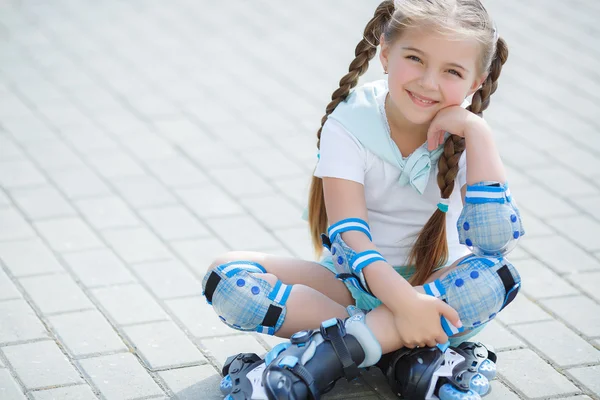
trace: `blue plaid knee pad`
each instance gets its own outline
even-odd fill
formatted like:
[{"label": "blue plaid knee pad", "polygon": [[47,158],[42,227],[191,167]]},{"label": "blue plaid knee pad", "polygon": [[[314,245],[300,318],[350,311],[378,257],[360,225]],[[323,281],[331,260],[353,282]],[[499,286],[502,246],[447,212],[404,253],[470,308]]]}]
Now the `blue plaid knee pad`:
[{"label": "blue plaid knee pad", "polygon": [[467,245],[474,254],[485,256],[503,256],[510,252],[516,245],[519,238],[525,234],[522,224],[520,213],[511,196],[507,184],[503,185],[493,182],[482,182],[468,187],[467,188],[464,207],[457,222],[460,243]]},{"label": "blue plaid knee pad", "polygon": [[275,334],[283,324],[286,314],[286,309],[285,305],[292,289],[292,285],[286,285],[278,280],[274,288],[266,281],[250,274],[267,272],[260,264],[244,261],[235,261],[218,266],[207,273],[203,280],[203,294],[223,322],[232,328],[243,331],[254,331],[271,335]]},{"label": "blue plaid knee pad", "polygon": [[471,255],[460,262],[456,268],[443,278],[423,285],[425,292],[430,295],[440,298],[457,311],[463,324],[461,329],[455,327],[442,316],[442,326],[449,337],[465,329],[472,330],[492,319],[515,298],[519,290],[521,281],[520,276],[512,264],[502,258],[490,258]]}]

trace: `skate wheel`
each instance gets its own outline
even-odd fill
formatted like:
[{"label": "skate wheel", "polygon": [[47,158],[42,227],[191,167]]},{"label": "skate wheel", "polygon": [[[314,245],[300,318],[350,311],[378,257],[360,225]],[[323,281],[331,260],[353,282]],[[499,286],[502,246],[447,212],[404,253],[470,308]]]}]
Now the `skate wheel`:
[{"label": "skate wheel", "polygon": [[486,358],[481,364],[478,371],[480,373],[484,376],[490,381],[495,378],[496,374],[496,364],[490,360]]},{"label": "skate wheel", "polygon": [[220,391],[221,391],[223,395],[229,395],[232,389],[232,383],[230,375],[228,375],[223,378],[222,379],[220,383]]},{"label": "skate wheel", "polygon": [[459,390],[450,384],[446,383],[440,387],[438,396],[440,400],[481,400],[481,396],[477,393],[472,390],[466,392]]},{"label": "skate wheel", "polygon": [[471,379],[469,387],[473,391],[477,393],[481,396],[483,396],[488,393],[490,386],[489,380],[483,375],[478,373]]}]

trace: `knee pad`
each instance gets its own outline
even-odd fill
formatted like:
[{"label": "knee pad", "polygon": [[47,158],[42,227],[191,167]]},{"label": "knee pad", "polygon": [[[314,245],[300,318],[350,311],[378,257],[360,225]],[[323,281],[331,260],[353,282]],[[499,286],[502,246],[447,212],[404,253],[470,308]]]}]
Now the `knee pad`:
[{"label": "knee pad", "polygon": [[273,335],[277,332],[283,323],[286,315],[286,302],[292,289],[292,285],[286,285],[279,281],[273,286],[266,281],[250,274],[267,272],[260,264],[243,261],[235,261],[218,266],[207,273],[203,280],[203,294],[223,322],[232,328],[243,331],[253,331]]},{"label": "knee pad", "polygon": [[[424,289],[427,294],[440,298],[457,311],[463,324],[464,329],[473,329],[491,320],[516,297],[522,280],[513,265],[503,258],[489,258],[472,255],[462,260],[455,269],[443,278],[424,285]],[[454,327],[442,316],[442,326],[449,337],[463,330]]]},{"label": "knee pad", "polygon": [[465,204],[457,223],[460,243],[467,245],[474,254],[485,256],[502,256],[510,252],[516,245],[519,238],[525,234],[522,224],[520,213],[511,196],[507,185],[490,182],[482,182],[472,186],[468,186],[465,199]]}]

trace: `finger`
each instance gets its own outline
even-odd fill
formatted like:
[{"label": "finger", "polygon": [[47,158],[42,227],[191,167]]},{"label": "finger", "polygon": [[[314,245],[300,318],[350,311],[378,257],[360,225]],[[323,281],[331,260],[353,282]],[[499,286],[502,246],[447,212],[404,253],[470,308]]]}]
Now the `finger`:
[{"label": "finger", "polygon": [[443,330],[442,331],[441,329],[436,338],[436,342],[440,344],[445,344],[449,339],[448,337]]},{"label": "finger", "polygon": [[416,347],[417,345],[417,343],[413,341],[409,341],[409,342],[404,343],[404,347],[410,348],[411,349]]},{"label": "finger", "polygon": [[435,340],[430,340],[426,342],[426,346],[429,347],[434,347],[436,346],[438,342]]},{"label": "finger", "polygon": [[460,319],[459,315],[457,311],[447,304],[440,300],[440,303],[439,301],[441,307],[440,311],[441,313],[448,321],[450,323],[457,328],[461,328],[462,327],[462,323]]}]

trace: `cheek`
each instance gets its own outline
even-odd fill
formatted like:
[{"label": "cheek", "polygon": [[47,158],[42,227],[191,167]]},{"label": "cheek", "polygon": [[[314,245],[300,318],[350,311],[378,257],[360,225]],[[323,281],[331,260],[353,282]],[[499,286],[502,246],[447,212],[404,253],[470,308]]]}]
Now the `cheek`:
[{"label": "cheek", "polygon": [[409,62],[405,60],[401,61],[397,62],[390,65],[388,80],[389,86],[392,87],[401,89],[401,85],[402,86],[412,81],[419,79],[421,74],[421,70],[417,64]]},{"label": "cheek", "polygon": [[444,101],[446,106],[454,105],[458,105],[462,104],[468,94],[469,88],[464,82],[456,80],[442,82],[441,87],[441,92],[443,93]]}]

